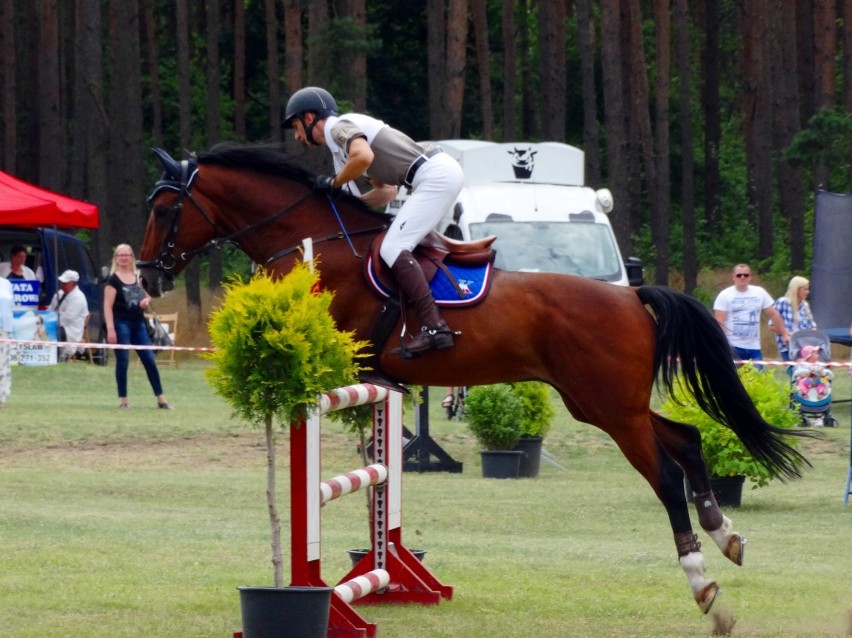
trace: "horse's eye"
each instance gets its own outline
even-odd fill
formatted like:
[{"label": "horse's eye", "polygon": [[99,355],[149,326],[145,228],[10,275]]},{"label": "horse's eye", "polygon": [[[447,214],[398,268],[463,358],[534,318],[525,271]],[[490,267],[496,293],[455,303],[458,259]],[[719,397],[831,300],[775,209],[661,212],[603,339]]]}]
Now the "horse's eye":
[{"label": "horse's eye", "polygon": [[175,207],[167,205],[156,205],[153,210],[155,217],[161,218],[172,215],[175,211]]}]

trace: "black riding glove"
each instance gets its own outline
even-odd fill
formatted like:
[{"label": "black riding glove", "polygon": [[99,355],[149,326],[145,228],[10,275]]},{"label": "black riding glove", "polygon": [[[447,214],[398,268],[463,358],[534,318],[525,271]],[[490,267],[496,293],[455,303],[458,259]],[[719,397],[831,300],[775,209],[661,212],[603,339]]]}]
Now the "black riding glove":
[{"label": "black riding glove", "polygon": [[343,193],[343,189],[339,187],[334,186],[334,176],[317,176],[313,185],[314,190],[318,192],[328,193],[332,198],[336,198]]}]

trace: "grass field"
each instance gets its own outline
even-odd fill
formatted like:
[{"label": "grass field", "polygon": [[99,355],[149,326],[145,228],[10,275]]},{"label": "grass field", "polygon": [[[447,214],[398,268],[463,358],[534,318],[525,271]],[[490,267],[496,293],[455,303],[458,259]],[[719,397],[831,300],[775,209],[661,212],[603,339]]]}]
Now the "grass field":
[{"label": "grass field", "polygon": [[[240,624],[237,585],[268,585],[272,579],[264,496],[265,472],[261,433],[231,419],[229,407],[209,390],[199,361],[187,360],[177,369],[160,369],[173,412],[157,410],[141,368],[131,366],[130,411],[119,411],[112,370],[80,363],[14,370],[13,394],[0,420],[0,635],[18,638],[101,637],[230,637]],[[445,421],[438,404],[444,392],[436,387],[430,400],[432,435],[465,468],[462,474],[404,474],[403,534],[406,546],[426,549],[425,565],[445,584],[454,586],[454,598],[437,606],[375,606],[358,608],[383,637],[707,637],[714,629],[714,617],[700,615],[677,563],[667,515],[648,487],[607,437],[593,427],[572,421],[563,410],[544,446],[563,468],[544,463],[539,479],[512,481],[482,480],[477,447],[463,423]],[[702,533],[708,571],[723,587],[714,612],[736,618],[735,637],[852,636],[852,506],[844,509],[842,499],[850,458],[849,404],[834,409],[841,426],[804,445],[813,466],[800,481],[745,492],[742,508],[726,511],[748,541],[744,568],[728,563]],[[346,550],[369,544],[365,500],[357,496],[328,505],[323,512],[323,576],[333,584],[350,568]],[[325,477],[357,467],[355,439],[334,423],[325,423],[322,440]],[[842,372],[835,383],[838,395],[848,398],[850,381]],[[287,516],[287,471],[281,471],[282,511]],[[282,436],[280,457],[286,466],[286,436]]]}]

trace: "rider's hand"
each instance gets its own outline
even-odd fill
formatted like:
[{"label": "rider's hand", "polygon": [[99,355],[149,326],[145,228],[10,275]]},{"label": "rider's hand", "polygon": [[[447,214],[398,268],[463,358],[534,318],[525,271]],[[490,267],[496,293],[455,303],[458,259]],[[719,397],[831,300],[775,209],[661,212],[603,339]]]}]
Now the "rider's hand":
[{"label": "rider's hand", "polygon": [[314,182],[313,187],[315,191],[320,192],[327,193],[335,198],[343,193],[343,189],[334,185],[334,176],[317,176]]}]

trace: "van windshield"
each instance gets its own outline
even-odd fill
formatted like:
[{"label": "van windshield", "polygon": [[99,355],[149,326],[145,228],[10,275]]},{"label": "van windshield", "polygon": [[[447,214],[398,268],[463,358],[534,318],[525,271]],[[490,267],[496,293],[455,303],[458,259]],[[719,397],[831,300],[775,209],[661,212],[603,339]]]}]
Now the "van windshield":
[{"label": "van windshield", "polygon": [[570,274],[607,281],[615,281],[621,277],[621,270],[614,238],[609,228],[605,224],[590,223],[538,221],[534,222],[512,221],[473,223],[469,229],[472,240],[495,234],[498,238],[494,244],[497,254],[494,266],[506,270]]}]

